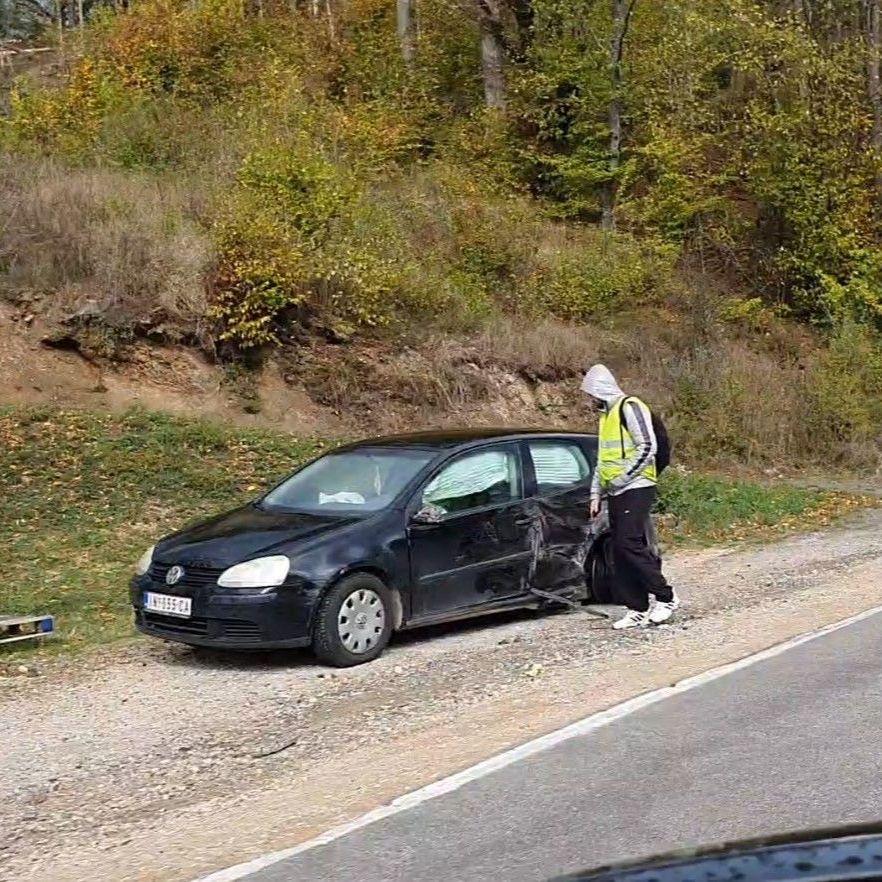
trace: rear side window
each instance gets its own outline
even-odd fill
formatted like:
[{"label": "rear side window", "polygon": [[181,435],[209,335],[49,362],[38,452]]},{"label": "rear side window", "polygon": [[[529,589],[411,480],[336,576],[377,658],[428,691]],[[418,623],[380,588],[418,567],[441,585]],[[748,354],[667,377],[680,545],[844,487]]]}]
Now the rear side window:
[{"label": "rear side window", "polygon": [[425,488],[422,495],[422,505],[431,504],[450,514],[514,500],[520,498],[520,482],[517,456],[511,448],[500,449],[496,448],[464,455],[446,466]]},{"label": "rear side window", "polygon": [[554,441],[530,441],[528,445],[533,464],[539,492],[546,493],[571,487],[589,479],[591,473],[589,464],[583,451],[577,443]]}]

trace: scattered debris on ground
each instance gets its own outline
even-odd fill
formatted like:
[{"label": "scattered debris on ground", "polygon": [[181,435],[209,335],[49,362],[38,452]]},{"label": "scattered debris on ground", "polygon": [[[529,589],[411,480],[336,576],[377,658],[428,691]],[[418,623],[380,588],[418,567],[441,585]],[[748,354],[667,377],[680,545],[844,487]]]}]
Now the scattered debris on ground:
[{"label": "scattered debris on ground", "polygon": [[[608,619],[567,611],[552,615],[521,612],[400,635],[386,655],[374,663],[338,672],[321,667],[305,653],[227,655],[139,641],[107,651],[43,661],[38,680],[16,671],[0,680],[0,707],[6,731],[23,733],[0,754],[0,828],[11,832],[0,841],[0,878],[51,878],[55,880],[188,879],[201,872],[314,833],[435,777],[651,686],[659,676],[680,677],[875,604],[882,570],[882,511],[862,513],[846,528],[800,536],[762,547],[695,552],[674,557],[668,567],[688,606],[670,626],[621,634],[610,631]],[[346,794],[325,786],[331,769],[355,756],[377,765],[376,783]],[[186,837],[187,848],[174,848],[175,837]]]}]

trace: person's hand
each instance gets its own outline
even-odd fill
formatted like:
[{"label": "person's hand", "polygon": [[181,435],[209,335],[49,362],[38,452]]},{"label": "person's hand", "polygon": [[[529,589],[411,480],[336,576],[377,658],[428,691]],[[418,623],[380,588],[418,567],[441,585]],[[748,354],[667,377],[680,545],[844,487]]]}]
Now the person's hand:
[{"label": "person's hand", "polygon": [[589,515],[591,519],[596,518],[600,512],[601,504],[599,499],[591,499],[589,506]]}]

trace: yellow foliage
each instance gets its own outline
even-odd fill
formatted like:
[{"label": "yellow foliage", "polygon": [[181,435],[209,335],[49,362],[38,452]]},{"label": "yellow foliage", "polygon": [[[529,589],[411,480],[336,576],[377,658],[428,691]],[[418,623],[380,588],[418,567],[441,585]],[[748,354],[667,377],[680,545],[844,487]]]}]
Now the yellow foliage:
[{"label": "yellow foliage", "polygon": [[57,91],[37,91],[29,94],[20,87],[13,88],[11,95],[11,114],[7,121],[0,119],[0,133],[5,133],[15,146],[31,146],[43,150],[54,150],[68,154],[78,154],[91,145],[99,131],[104,114],[113,97],[113,88],[105,79],[100,65],[92,58],[84,57],[75,64],[64,88]]},{"label": "yellow foliage", "polygon": [[212,0],[195,4],[183,4],[167,0],[145,0],[138,6],[138,14],[117,17],[100,46],[99,53],[125,88],[156,92],[173,91],[182,96],[202,96],[215,94],[228,88],[229,65],[232,61],[241,69],[236,55],[248,52],[251,35],[244,25],[243,0]]},{"label": "yellow foliage", "polygon": [[220,259],[214,285],[213,314],[223,323],[222,337],[247,347],[278,341],[277,328],[294,309],[299,321],[319,320],[326,324],[373,326],[387,323],[396,305],[394,294],[402,273],[395,257],[384,253],[388,244],[383,234],[383,217],[371,217],[371,208],[357,184],[338,166],[310,152],[311,145],[296,142],[292,144],[279,143],[248,155],[241,166],[235,191],[229,196],[214,229]]}]

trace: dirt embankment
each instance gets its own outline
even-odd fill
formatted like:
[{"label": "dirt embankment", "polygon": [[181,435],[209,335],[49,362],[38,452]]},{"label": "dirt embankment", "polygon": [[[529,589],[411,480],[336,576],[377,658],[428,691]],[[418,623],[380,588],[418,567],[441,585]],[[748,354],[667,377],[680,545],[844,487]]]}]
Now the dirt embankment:
[{"label": "dirt embankment", "polygon": [[834,531],[792,538],[768,546],[677,555],[668,566],[688,605],[675,624],[639,633],[611,633],[608,622],[577,613],[541,616],[525,613],[403,635],[377,663],[343,671],[322,668],[302,654],[213,656],[143,640],[71,662],[53,661],[37,677],[0,679],[0,709],[5,735],[0,761],[0,869],[1,879],[106,880],[182,880],[301,840],[435,778],[639,692],[663,685],[878,604],[882,565],[882,511],[872,511]]},{"label": "dirt embankment", "polygon": [[498,352],[490,359],[477,340],[464,343],[447,337],[411,346],[375,341],[332,343],[315,339],[301,347],[280,349],[257,370],[218,364],[198,348],[135,340],[111,359],[90,350],[77,335],[23,306],[13,306],[0,300],[0,404],[43,405],[118,411],[134,406],[244,425],[268,426],[303,436],[333,437],[406,431],[422,426],[483,425],[583,425],[587,417],[578,393],[577,371],[596,354],[592,334],[578,335],[562,326],[554,329],[558,344],[569,347],[565,353],[555,352],[555,341],[546,341],[521,364],[521,353]]},{"label": "dirt embankment", "polygon": [[0,302],[0,404],[44,405],[116,411],[135,406],[191,416],[195,414],[237,424],[271,425],[301,434],[333,434],[341,430],[341,421],[329,410],[316,405],[302,389],[288,386],[273,366],[262,372],[258,389],[261,413],[249,414],[220,366],[211,363],[196,350],[181,346],[153,346],[144,342],[129,347],[125,360],[116,363],[84,353],[31,313]]}]

